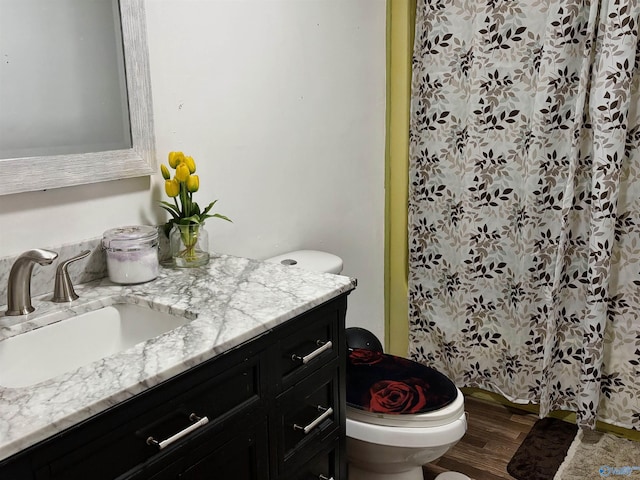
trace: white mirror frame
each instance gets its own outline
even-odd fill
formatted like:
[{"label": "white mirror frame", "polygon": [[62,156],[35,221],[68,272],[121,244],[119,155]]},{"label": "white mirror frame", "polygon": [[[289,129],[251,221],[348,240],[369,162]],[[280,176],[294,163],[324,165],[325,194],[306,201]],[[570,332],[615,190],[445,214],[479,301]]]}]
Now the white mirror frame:
[{"label": "white mirror frame", "polygon": [[147,42],[144,0],[120,0],[120,13],[122,29],[132,145],[130,149],[78,154],[28,157],[0,160],[0,195],[41,190],[149,175],[155,171],[155,146],[150,77]]}]

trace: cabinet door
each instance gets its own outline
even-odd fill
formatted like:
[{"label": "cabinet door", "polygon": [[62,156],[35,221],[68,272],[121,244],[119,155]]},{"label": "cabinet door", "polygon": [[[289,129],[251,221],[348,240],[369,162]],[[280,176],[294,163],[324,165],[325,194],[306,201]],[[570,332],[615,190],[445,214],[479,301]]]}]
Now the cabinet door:
[{"label": "cabinet door", "polygon": [[267,447],[268,442],[266,430],[266,425],[262,423],[245,429],[228,441],[203,457],[193,460],[190,467],[177,477],[181,480],[216,480],[220,479],[245,480],[268,480]]},{"label": "cabinet door", "polygon": [[0,479],[5,480],[30,480],[34,478],[31,470],[31,466],[26,462],[16,462],[16,463],[6,468],[0,468]]}]

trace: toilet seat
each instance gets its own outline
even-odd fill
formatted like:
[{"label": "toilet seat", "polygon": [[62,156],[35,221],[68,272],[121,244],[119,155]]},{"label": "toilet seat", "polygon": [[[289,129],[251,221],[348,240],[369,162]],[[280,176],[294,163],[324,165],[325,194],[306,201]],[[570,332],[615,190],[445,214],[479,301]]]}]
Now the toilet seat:
[{"label": "toilet seat", "polygon": [[[441,447],[454,444],[462,438],[467,429],[467,422],[466,415],[463,409],[459,416],[445,424],[437,425],[396,426],[382,425],[360,420],[352,417],[353,410],[347,408],[346,429],[347,437],[364,442],[386,446],[392,446],[402,448],[428,448]],[[459,398],[463,398],[461,392]]]},{"label": "toilet seat", "polygon": [[402,447],[439,447],[457,442],[466,432],[466,415],[464,411],[464,397],[457,387],[444,375],[433,369],[404,358],[364,349],[349,349],[347,364],[347,436],[365,442]]},{"label": "toilet seat", "polygon": [[[463,406],[462,396],[451,380],[436,370],[408,359],[373,350],[349,348],[346,375],[347,391],[346,406],[351,407],[353,415],[359,415],[363,420],[386,425],[401,425],[419,423],[434,425],[447,423],[458,417]],[[461,400],[449,409],[445,407],[456,403],[457,399]]]},{"label": "toilet seat", "polygon": [[420,414],[386,414],[374,413],[355,408],[347,405],[347,417],[353,420],[376,425],[392,427],[424,428],[441,426],[450,424],[464,415],[464,397],[458,389],[458,394],[455,400],[448,405],[442,408],[431,412]]}]

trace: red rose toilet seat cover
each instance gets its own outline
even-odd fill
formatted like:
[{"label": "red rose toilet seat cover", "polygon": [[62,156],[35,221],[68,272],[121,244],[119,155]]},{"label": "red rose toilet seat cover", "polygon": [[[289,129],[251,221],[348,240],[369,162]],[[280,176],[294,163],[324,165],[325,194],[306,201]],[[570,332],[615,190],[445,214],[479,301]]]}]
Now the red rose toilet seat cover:
[{"label": "red rose toilet seat cover", "polygon": [[368,412],[384,414],[418,414],[431,412],[442,408],[450,404],[456,399],[458,392],[453,382],[444,375],[432,368],[404,358],[365,349],[349,349],[348,353],[346,378],[347,390],[347,405]]}]

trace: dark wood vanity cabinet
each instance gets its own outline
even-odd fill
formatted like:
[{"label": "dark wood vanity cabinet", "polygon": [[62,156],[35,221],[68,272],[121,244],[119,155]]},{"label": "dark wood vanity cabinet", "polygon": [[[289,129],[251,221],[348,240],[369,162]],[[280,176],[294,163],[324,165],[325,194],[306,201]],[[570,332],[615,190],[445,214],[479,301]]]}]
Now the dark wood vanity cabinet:
[{"label": "dark wood vanity cabinet", "polygon": [[273,330],[149,389],[0,463],[0,478],[7,480],[168,480],[230,479],[237,480],[346,480],[345,435],[345,366],[346,344],[344,336],[346,304],[345,294],[277,327]]}]

